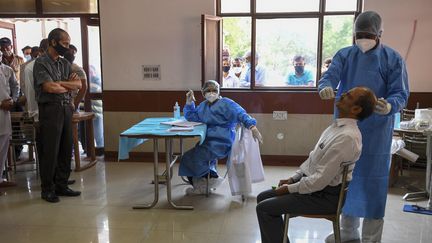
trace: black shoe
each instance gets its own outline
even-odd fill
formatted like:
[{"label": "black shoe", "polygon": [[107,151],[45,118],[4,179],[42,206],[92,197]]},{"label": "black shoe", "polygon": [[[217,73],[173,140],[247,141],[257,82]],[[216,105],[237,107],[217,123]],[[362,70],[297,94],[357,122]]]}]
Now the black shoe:
[{"label": "black shoe", "polygon": [[62,189],[56,189],[55,191],[56,195],[60,196],[64,196],[73,197],[80,196],[81,194],[81,192],[79,191],[75,191],[67,187],[68,188]]},{"label": "black shoe", "polygon": [[53,192],[42,192],[41,194],[41,198],[48,202],[52,203],[56,203],[60,201],[59,197]]},{"label": "black shoe", "polygon": [[67,183],[67,185],[70,185],[75,184],[76,180],[72,179],[73,180],[68,180]]}]

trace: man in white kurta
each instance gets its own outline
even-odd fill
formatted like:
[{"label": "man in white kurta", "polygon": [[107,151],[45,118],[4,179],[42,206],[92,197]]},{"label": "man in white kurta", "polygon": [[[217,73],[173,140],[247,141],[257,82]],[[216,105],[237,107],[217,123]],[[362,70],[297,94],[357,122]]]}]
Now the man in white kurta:
[{"label": "man in white kurta", "polygon": [[[13,69],[7,66],[0,62],[0,187],[6,187],[15,185],[15,183],[7,181],[4,181],[1,177],[5,168],[5,164],[7,160],[7,154],[9,145],[9,141],[11,133],[11,128],[10,109],[13,107],[14,103],[18,97],[19,91],[18,85]],[[0,61],[1,59],[1,52],[0,54]]]}]

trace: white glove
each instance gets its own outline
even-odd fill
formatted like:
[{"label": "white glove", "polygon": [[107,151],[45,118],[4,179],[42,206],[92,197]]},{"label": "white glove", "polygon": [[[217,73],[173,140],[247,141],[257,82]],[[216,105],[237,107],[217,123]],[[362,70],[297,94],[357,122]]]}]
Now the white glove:
[{"label": "white glove", "polygon": [[186,102],[187,104],[191,104],[193,102],[191,101],[196,101],[195,99],[193,90],[189,90],[186,94]]},{"label": "white glove", "polygon": [[384,98],[379,98],[375,107],[374,112],[380,115],[387,115],[391,110],[391,104],[387,102]]},{"label": "white glove", "polygon": [[334,91],[332,87],[326,87],[322,89],[319,93],[320,98],[324,100],[332,99],[335,98]]},{"label": "white glove", "polygon": [[257,130],[256,126],[253,126],[252,125],[251,130],[254,140],[260,142],[262,145],[263,141],[262,136],[258,129]]}]

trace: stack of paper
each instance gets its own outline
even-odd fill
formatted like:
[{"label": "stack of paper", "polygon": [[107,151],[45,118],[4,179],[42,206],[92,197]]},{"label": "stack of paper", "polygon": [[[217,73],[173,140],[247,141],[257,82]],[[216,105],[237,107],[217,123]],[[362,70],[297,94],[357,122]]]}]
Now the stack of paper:
[{"label": "stack of paper", "polygon": [[198,122],[194,122],[183,120],[174,120],[176,121],[162,122],[160,123],[164,125],[169,125],[183,127],[192,127],[203,124],[203,123]]},{"label": "stack of paper", "polygon": [[168,132],[187,131],[193,131],[194,127],[195,126],[203,124],[204,123],[196,122],[192,122],[184,120],[174,120],[176,121],[161,122],[161,124],[165,125],[169,125],[174,126],[167,130]]},{"label": "stack of paper", "polygon": [[183,127],[175,126],[167,130],[169,132],[186,131],[193,131],[194,128],[192,127]]}]

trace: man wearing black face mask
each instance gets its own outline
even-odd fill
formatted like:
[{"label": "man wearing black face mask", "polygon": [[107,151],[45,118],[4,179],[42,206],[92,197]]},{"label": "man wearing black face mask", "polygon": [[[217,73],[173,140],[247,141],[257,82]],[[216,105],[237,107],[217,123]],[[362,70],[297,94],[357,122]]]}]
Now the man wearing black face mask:
[{"label": "man wearing black face mask", "polygon": [[294,71],[289,73],[286,78],[286,84],[292,86],[313,86],[315,81],[312,72],[309,70],[305,70],[305,59],[303,56],[297,55],[293,58],[293,61]]},{"label": "man wearing black face mask", "polygon": [[70,38],[67,32],[62,29],[58,28],[53,30],[49,33],[48,40],[49,46],[46,54],[35,61],[33,74],[35,91],[39,109],[40,133],[40,140],[42,145],[42,153],[40,157],[40,173],[42,190],[41,195],[42,199],[52,203],[59,202],[58,196],[79,196],[81,192],[70,189],[67,184],[71,169],[72,143],[72,118],[73,110],[72,105],[71,92],[81,88],[81,81],[77,74],[71,72],[71,63],[60,56],[64,56],[69,49]]},{"label": "man wearing black face mask", "polygon": [[223,87],[226,88],[235,88],[240,86],[240,82],[237,76],[231,71],[230,72],[231,67],[231,63],[229,59],[224,59],[222,68],[223,70]]}]

